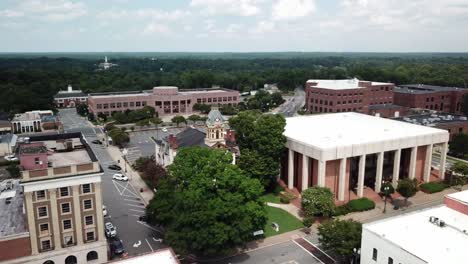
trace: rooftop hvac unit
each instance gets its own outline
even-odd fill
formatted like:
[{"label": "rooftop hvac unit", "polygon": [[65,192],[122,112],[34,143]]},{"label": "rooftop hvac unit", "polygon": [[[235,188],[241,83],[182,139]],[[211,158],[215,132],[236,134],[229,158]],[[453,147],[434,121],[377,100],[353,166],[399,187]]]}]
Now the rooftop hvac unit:
[{"label": "rooftop hvac unit", "polygon": [[445,222],[442,220],[441,219],[438,223],[438,226],[443,227],[445,226]]}]

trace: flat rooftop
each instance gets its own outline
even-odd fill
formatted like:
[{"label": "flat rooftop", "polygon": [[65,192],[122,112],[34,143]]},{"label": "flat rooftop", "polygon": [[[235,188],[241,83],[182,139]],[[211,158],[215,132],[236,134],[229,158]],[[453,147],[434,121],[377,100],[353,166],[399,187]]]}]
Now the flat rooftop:
[{"label": "flat rooftop", "polygon": [[[28,232],[26,225],[26,218],[23,212],[23,204],[24,198],[19,180],[13,180],[13,188],[10,190],[5,190],[0,192],[0,238],[23,233]],[[6,187],[6,181],[2,181],[4,182],[0,182],[0,190]],[[7,198],[12,198],[9,204],[6,203]]]},{"label": "flat rooftop", "polygon": [[[368,230],[423,260],[429,263],[437,264],[440,263],[462,263],[459,261],[468,259],[468,233],[465,232],[468,230],[468,215],[458,212],[443,205],[435,207],[397,216],[366,224],[362,227]],[[428,220],[432,216],[436,217],[445,222],[446,227],[440,227]],[[468,203],[468,191],[454,194],[456,196],[462,196]]]},{"label": "flat rooftop", "polygon": [[[335,90],[354,89],[366,88],[368,87],[359,86],[359,82],[362,80],[360,80],[356,78],[353,79],[335,80],[324,80],[322,79],[308,80],[307,83],[317,83],[317,85],[312,87],[318,88],[331,89]],[[392,83],[372,82],[371,81],[371,85],[393,85]],[[367,81],[363,81],[362,82],[366,82]]]},{"label": "flat rooftop", "polygon": [[374,105],[370,105],[369,108],[369,109],[373,110],[386,109],[393,109],[406,108],[406,107],[394,104],[378,104]]},{"label": "flat rooftop", "polygon": [[289,140],[323,150],[329,150],[341,147],[348,146],[364,145],[375,143],[379,144],[389,142],[398,142],[403,139],[409,139],[414,140],[420,137],[428,137],[439,136],[448,138],[448,132],[444,130],[417,125],[353,112],[337,113],[324,114],[286,118],[286,125],[284,134]]},{"label": "flat rooftop", "polygon": [[395,87],[394,91],[398,93],[419,94],[425,94],[437,92],[443,92],[458,91],[465,90],[465,89],[457,87],[448,87],[431,85],[419,84],[407,84],[405,85],[400,85],[397,87]]},{"label": "flat rooftop", "polygon": [[116,261],[116,263],[131,264],[155,264],[159,263],[163,264],[178,264],[180,263],[177,258],[173,252],[170,248],[166,248],[164,249],[158,250],[152,253],[147,254],[134,257],[131,257],[124,259]]},{"label": "flat rooftop", "polygon": [[424,113],[420,114],[410,115],[403,117],[395,118],[395,120],[421,125],[432,127],[441,124],[448,124],[453,123],[468,122],[468,118],[465,116],[446,113]]},{"label": "flat rooftop", "polygon": [[[140,91],[132,91],[112,92],[94,93],[90,93],[89,96],[95,98],[121,97],[134,96],[148,96],[153,95],[153,90],[144,90]],[[237,91],[224,88],[196,88],[194,89],[179,89],[177,94],[180,95],[201,94],[204,93],[214,93],[233,92],[237,92]],[[176,88],[178,87],[169,87],[164,86],[160,87],[153,87],[157,89],[163,89]]]}]

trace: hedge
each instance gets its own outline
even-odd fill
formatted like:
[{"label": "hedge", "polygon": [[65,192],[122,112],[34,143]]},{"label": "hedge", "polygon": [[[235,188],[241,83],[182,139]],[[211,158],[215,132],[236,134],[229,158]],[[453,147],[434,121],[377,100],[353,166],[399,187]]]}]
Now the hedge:
[{"label": "hedge", "polygon": [[441,182],[428,182],[430,183],[425,183],[420,185],[420,190],[426,193],[431,193],[429,194],[440,192],[449,187],[449,185]]},{"label": "hedge", "polygon": [[355,200],[352,200],[346,204],[341,206],[336,207],[334,214],[334,216],[346,215],[347,214],[353,212],[360,212],[370,210],[375,208],[375,202],[367,198],[363,197]]}]

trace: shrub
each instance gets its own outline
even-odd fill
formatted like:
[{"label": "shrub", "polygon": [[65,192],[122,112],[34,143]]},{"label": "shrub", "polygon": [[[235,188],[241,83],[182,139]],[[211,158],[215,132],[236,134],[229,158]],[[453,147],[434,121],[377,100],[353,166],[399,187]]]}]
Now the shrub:
[{"label": "shrub", "polygon": [[290,203],[290,199],[287,197],[281,196],[280,198],[280,202],[284,204],[289,204]]},{"label": "shrub", "polygon": [[420,189],[424,192],[427,193],[435,193],[440,192],[449,187],[448,185],[442,182],[428,182],[430,183],[425,183],[420,185]]},{"label": "shrub", "polygon": [[284,191],[284,187],[280,186],[282,185],[276,184],[273,189],[272,192],[273,193],[276,195],[277,195],[283,191]]},{"label": "shrub", "polygon": [[303,219],[303,223],[304,227],[309,228],[312,226],[315,221],[315,218],[313,217],[306,217]]},{"label": "shrub", "polygon": [[338,216],[345,215],[351,212],[351,209],[345,204],[346,205],[342,205],[337,207],[336,208],[334,212],[333,216]]},{"label": "shrub", "polygon": [[375,203],[371,200],[367,198],[363,197],[355,200],[353,200],[347,203],[347,207],[349,208],[351,212],[358,212],[370,210],[375,208]]},{"label": "shrub", "polygon": [[329,188],[323,187],[312,187],[302,192],[302,200],[301,202],[302,208],[306,216],[326,216],[328,217],[332,215],[336,207],[334,201],[334,195]]}]

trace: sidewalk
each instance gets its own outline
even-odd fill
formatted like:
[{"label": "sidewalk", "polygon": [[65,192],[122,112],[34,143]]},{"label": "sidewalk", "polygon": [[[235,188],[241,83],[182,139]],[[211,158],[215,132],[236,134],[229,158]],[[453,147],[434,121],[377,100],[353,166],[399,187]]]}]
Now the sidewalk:
[{"label": "sidewalk", "polygon": [[[149,188],[137,172],[133,169],[129,163],[123,159],[123,155],[118,147],[109,145],[108,151],[112,159],[116,162],[120,159],[121,165],[124,161],[126,164],[127,175],[129,179],[129,183],[133,186],[136,192],[139,192],[144,201],[145,205],[147,205],[153,197],[154,195],[153,191]],[[141,189],[144,192],[140,192]],[[124,165],[125,168],[125,164]]]},{"label": "sidewalk", "polygon": [[302,221],[303,219],[301,212],[301,210],[296,206],[290,203],[288,204],[281,204],[271,203],[267,203],[268,206],[282,209],[286,211],[297,218],[298,219]]}]

